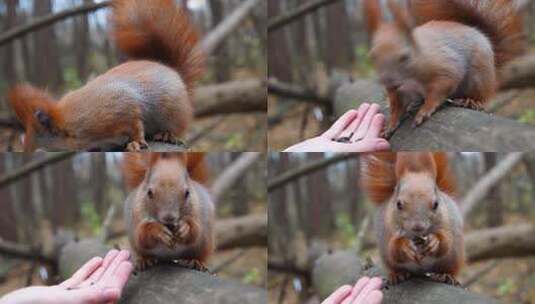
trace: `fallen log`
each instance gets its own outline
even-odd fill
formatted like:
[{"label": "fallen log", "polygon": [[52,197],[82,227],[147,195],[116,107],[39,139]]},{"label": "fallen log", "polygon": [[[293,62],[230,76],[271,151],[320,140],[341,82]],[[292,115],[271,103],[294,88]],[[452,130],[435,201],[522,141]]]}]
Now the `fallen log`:
[{"label": "fallen log", "polygon": [[[127,303],[131,304],[142,303],[151,303],[155,304],[166,303],[233,303],[244,304],[265,302],[267,297],[266,291],[262,288],[242,284],[236,280],[222,278],[209,274],[172,265],[163,264],[152,267],[147,270],[131,276],[124,290],[119,303]],[[103,257],[110,248],[104,245],[100,241],[93,239],[86,239],[79,242],[73,242],[66,245],[61,253],[59,263],[60,274],[64,278],[68,278],[84,263],[92,257],[96,255]]]},{"label": "fallen log", "polygon": [[[416,128],[412,128],[413,114],[409,115],[390,139],[392,150],[406,150],[410,151],[419,150],[475,151],[526,151],[535,149],[535,126],[527,125],[508,119],[481,112],[450,106],[445,106],[436,113],[422,125]],[[357,108],[362,102],[372,102],[380,104],[388,117],[386,94],[381,85],[371,80],[359,80],[342,85],[335,93],[334,112],[338,117],[350,109]]]},{"label": "fallen log", "polygon": [[[414,278],[383,290],[384,297],[383,304],[395,303],[398,304],[443,304],[460,303],[483,304],[499,303],[496,300],[489,298],[484,295],[475,294],[463,288],[435,282],[424,279]],[[322,300],[339,287],[346,284],[353,284],[360,278],[364,276],[384,276],[384,272],[379,266],[373,265],[364,265],[356,253],[350,250],[345,250],[326,254],[320,257],[315,263],[312,270],[312,280],[314,288]]]}]

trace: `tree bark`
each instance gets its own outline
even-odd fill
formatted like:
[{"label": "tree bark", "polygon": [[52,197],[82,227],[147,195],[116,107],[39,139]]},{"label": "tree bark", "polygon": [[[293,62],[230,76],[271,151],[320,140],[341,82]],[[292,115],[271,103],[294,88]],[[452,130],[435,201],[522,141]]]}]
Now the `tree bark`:
[{"label": "tree bark", "polygon": [[[512,120],[491,115],[486,113],[451,106],[447,106],[433,115],[428,121],[416,128],[412,128],[413,115],[406,119],[390,139],[391,149],[396,150],[410,151],[433,150],[462,151],[492,151],[501,152],[535,150],[535,126],[522,124]],[[372,102],[380,104],[386,113],[387,103],[383,87],[374,81],[366,80],[358,80],[354,82],[343,85],[337,90],[334,105],[335,115],[340,116],[348,110],[356,108],[363,102]]]}]

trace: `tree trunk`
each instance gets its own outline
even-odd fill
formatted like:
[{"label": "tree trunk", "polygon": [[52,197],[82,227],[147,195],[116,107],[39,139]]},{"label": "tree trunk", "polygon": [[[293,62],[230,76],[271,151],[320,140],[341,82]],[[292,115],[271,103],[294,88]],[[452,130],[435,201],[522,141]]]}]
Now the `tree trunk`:
[{"label": "tree trunk", "polygon": [[[229,56],[226,42],[222,42],[216,50],[215,48],[214,55],[217,60],[215,60],[215,74],[217,82],[222,82],[230,79],[230,72],[231,60]],[[212,14],[212,28],[214,28],[223,21],[224,17],[224,1],[218,0],[211,0],[209,1]]]}]

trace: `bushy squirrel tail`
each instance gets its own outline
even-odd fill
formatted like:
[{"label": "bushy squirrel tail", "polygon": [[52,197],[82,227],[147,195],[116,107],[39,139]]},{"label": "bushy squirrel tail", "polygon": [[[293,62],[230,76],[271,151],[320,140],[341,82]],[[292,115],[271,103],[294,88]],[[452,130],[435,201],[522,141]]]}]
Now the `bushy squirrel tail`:
[{"label": "bushy squirrel tail", "polygon": [[122,164],[123,179],[128,189],[133,189],[140,185],[145,177],[147,171],[158,161],[163,158],[167,159],[171,158],[175,158],[184,164],[189,174],[190,178],[202,184],[206,184],[209,176],[209,172],[206,163],[204,153],[196,152],[180,152],[176,153],[124,153],[124,158]]},{"label": "bushy squirrel tail", "polygon": [[509,61],[523,53],[526,48],[526,41],[523,29],[523,22],[521,17],[512,0],[410,0],[410,10],[417,24],[422,24],[434,20],[451,21],[461,23],[476,28],[486,35],[492,43],[495,55],[495,63],[496,67],[500,67]]},{"label": "bushy squirrel tail", "polygon": [[435,178],[438,188],[442,191],[452,196],[455,196],[455,186],[454,179],[449,168],[447,154],[440,152],[435,153],[427,152],[378,152],[368,154],[363,156],[361,166],[361,186],[364,192],[368,195],[372,202],[379,204],[386,202],[394,193],[396,185],[402,176],[408,172],[429,172],[431,176]]},{"label": "bushy squirrel tail", "polygon": [[116,0],[112,1],[113,11],[112,19],[113,27],[112,33],[119,48],[130,58],[152,60],[160,62],[177,70],[184,82],[190,96],[197,80],[201,77],[204,65],[205,57],[197,47],[199,36],[196,30],[190,21],[187,13],[172,0]]}]

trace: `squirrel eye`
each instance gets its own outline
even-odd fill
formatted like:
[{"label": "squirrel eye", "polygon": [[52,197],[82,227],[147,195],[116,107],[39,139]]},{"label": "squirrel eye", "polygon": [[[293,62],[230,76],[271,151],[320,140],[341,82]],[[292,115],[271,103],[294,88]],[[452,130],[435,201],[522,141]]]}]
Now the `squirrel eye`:
[{"label": "squirrel eye", "polygon": [[150,199],[152,199],[154,197],[154,193],[152,189],[148,189],[147,194]]},{"label": "squirrel eye", "polygon": [[398,200],[396,203],[396,205],[398,209],[398,210],[402,210],[403,206],[403,204],[401,200]]},{"label": "squirrel eye", "polygon": [[437,209],[439,205],[439,203],[436,199],[433,203],[432,208],[433,210],[437,210]]},{"label": "squirrel eye", "polygon": [[186,190],[184,195],[186,200],[187,199],[188,199],[190,195],[190,191],[188,190]]}]

